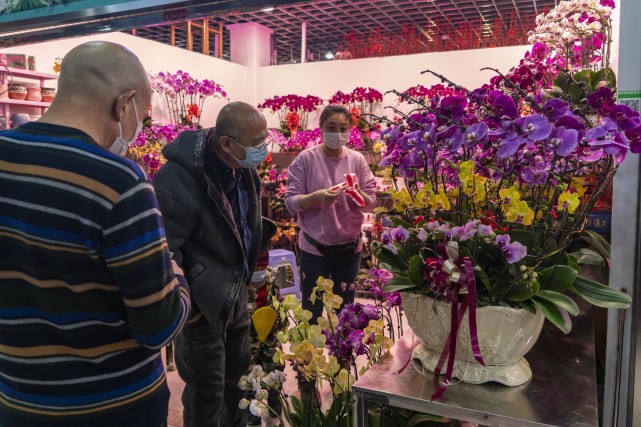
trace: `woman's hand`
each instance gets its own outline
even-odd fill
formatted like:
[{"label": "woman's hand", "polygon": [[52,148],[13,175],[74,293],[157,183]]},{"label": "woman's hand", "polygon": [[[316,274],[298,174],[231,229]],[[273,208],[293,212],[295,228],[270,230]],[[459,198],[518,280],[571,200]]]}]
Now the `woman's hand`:
[{"label": "woman's hand", "polygon": [[322,189],[314,192],[301,197],[299,201],[300,206],[304,209],[308,209],[320,205],[330,205],[334,203],[339,195],[341,191],[335,191],[328,189]]}]

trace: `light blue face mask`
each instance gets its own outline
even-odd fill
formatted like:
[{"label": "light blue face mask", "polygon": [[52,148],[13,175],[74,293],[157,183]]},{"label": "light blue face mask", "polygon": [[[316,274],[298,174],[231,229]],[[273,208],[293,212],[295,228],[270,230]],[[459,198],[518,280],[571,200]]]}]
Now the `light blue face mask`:
[{"label": "light blue face mask", "polygon": [[239,159],[234,156],[230,153],[232,156],[242,168],[255,168],[259,166],[266,158],[269,152],[268,143],[264,141],[257,146],[244,147],[239,143],[232,137],[230,137],[233,141],[245,150],[245,159]]}]

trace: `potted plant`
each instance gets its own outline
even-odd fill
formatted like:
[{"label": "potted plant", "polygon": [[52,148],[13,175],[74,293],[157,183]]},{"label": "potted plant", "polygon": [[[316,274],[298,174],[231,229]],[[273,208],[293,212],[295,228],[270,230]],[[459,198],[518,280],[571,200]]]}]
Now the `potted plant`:
[{"label": "potted plant", "polygon": [[[630,303],[629,296],[580,276],[576,258],[567,252],[576,237],[582,233],[589,213],[628,152],[641,152],[641,122],[637,112],[615,102],[615,77],[604,58],[609,58],[612,1],[583,1],[565,1],[543,18],[536,18],[539,25],[531,37],[537,42],[517,67],[471,92],[434,73],[444,82],[465,94],[433,98],[429,102],[396,92],[417,107],[398,124],[389,122],[381,137],[388,147],[380,164],[390,166],[407,181],[407,188],[391,192],[398,218],[392,219],[396,227],[385,230],[372,249],[380,263],[396,275],[384,289],[405,292],[404,304],[410,324],[425,325],[432,317],[446,315],[434,323],[441,325],[421,338],[423,344],[416,355],[427,369],[439,373],[447,361],[446,383],[455,375],[471,382],[494,380],[506,374],[506,369],[487,374],[488,362],[519,368],[518,378],[501,381],[514,386],[523,382],[532,374],[519,355],[497,347],[499,339],[485,337],[490,329],[506,332],[495,320],[476,320],[481,311],[490,311],[506,320],[528,317],[532,336],[517,337],[521,353],[528,351],[545,318],[567,334],[571,328],[570,315],[578,315],[578,307],[568,292],[604,308],[626,308]],[[562,33],[563,45],[556,45],[558,37],[539,37],[543,32]],[[467,360],[480,370],[465,375]],[[457,370],[456,358],[463,359],[462,369]],[[591,177],[592,187],[586,186],[586,177]],[[428,347],[438,341],[437,351]]]}]

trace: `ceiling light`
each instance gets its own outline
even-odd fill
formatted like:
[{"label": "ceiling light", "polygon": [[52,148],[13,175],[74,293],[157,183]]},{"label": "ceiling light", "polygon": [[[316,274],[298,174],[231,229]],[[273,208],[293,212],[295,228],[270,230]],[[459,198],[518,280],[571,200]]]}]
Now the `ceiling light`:
[{"label": "ceiling light", "polygon": [[328,50],[325,55],[325,58],[328,60],[330,60],[334,58],[334,53],[330,50]]},{"label": "ceiling light", "polygon": [[275,10],[275,8],[273,7],[267,7],[260,10],[263,12],[271,12]]}]

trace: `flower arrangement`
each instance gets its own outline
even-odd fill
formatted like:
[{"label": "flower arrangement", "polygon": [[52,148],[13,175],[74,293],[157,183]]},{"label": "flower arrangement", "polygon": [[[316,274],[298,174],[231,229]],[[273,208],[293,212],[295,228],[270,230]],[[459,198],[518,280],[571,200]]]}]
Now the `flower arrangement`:
[{"label": "flower arrangement", "polygon": [[63,59],[64,58],[58,57],[56,58],[55,58],[53,67],[52,68],[55,73],[60,73],[61,66]]},{"label": "flower arrangement", "polygon": [[127,153],[127,157],[134,161],[143,168],[143,169],[151,179],[163,164],[167,161],[162,154],[162,150],[167,143],[175,139],[181,131],[195,129],[189,126],[181,127],[170,125],[160,126],[151,124],[149,120],[144,125],[142,130],[139,134],[136,139],[129,147]]},{"label": "flower arrangement", "polygon": [[307,128],[307,121],[308,113],[315,111],[323,104],[323,99],[312,95],[302,96],[290,94],[285,96],[275,96],[266,100],[257,107],[262,110],[267,109],[274,114],[278,114],[282,132],[287,136],[294,136],[300,130],[305,131]]},{"label": "flower arrangement", "polygon": [[383,98],[382,93],[377,90],[370,87],[357,87],[351,92],[347,94],[341,91],[337,91],[329,100],[329,104],[340,104],[345,106],[349,109],[358,109],[353,111],[359,115],[365,113],[371,113],[376,104],[382,102]]},{"label": "flower arrangement", "polygon": [[270,133],[274,141],[280,148],[280,152],[297,152],[321,143],[321,132],[319,127],[312,130],[304,130],[296,132],[288,137],[281,132],[273,130]]},{"label": "flower arrangement", "polygon": [[[396,174],[405,177],[407,188],[393,191],[394,209],[403,217],[392,219],[396,226],[383,232],[372,250],[381,263],[396,275],[384,289],[419,292],[451,302],[475,286],[477,306],[500,305],[541,311],[549,321],[567,334],[571,328],[570,315],[578,314],[578,306],[564,292],[571,291],[593,304],[610,308],[624,308],[630,304],[630,298],[622,293],[580,276],[576,258],[567,254],[574,240],[581,235],[588,215],[629,150],[639,151],[638,136],[641,129],[640,115],[624,105],[616,104],[613,90],[615,83],[611,70],[598,68],[601,58],[593,56],[590,63],[595,69],[571,70],[563,65],[553,81],[547,72],[557,64],[557,53],[538,42],[520,66],[479,89],[467,91],[439,75],[435,75],[466,95],[450,95],[430,104],[407,97],[419,107],[400,124],[389,122],[381,137],[388,146],[380,165],[392,166]],[[547,65],[546,71],[532,73],[533,57]]]},{"label": "flower arrangement", "polygon": [[402,92],[396,101],[397,105],[410,100],[411,99],[416,99],[426,103],[433,100],[436,102],[441,99],[448,96],[464,95],[464,92],[452,87],[438,83],[429,87],[426,87],[420,84],[409,88]]},{"label": "flower arrangement", "polygon": [[[378,297],[375,304],[362,305],[358,303],[348,304],[338,311],[343,299],[332,292],[333,282],[320,277],[311,297],[322,301],[328,315],[318,319],[318,324],[310,325],[311,312],[302,309],[299,300],[289,294],[277,308],[280,316],[290,326],[284,331],[279,332],[278,337],[283,344],[289,343],[289,352],[285,353],[278,349],[273,361],[280,364],[289,363],[299,377],[299,383],[308,383],[312,389],[327,381],[332,391],[332,401],[329,409],[324,411],[313,392],[301,399],[283,394],[281,385],[287,377],[281,372],[265,373],[255,366],[251,374],[240,379],[239,387],[250,392],[250,396],[240,402],[240,408],[249,408],[252,413],[276,424],[283,425],[287,424],[293,427],[333,425],[346,427],[353,424],[353,408],[351,400],[351,388],[357,377],[362,374],[392,346],[392,341],[384,332],[389,330],[391,306],[396,302],[393,297],[388,297],[389,304]],[[268,389],[278,390],[283,410],[281,415],[267,404]],[[373,271],[374,281],[383,283],[390,278],[385,272]],[[365,359],[365,365],[358,370],[355,363],[359,357]]]},{"label": "flower arrangement", "polygon": [[175,126],[190,126],[198,128],[205,100],[210,96],[226,98],[227,94],[221,86],[212,80],[205,79],[201,81],[194,78],[182,70],[179,70],[174,74],[167,72],[161,72],[157,74],[148,73],[151,86],[153,92],[164,96],[169,111],[171,123]]}]

